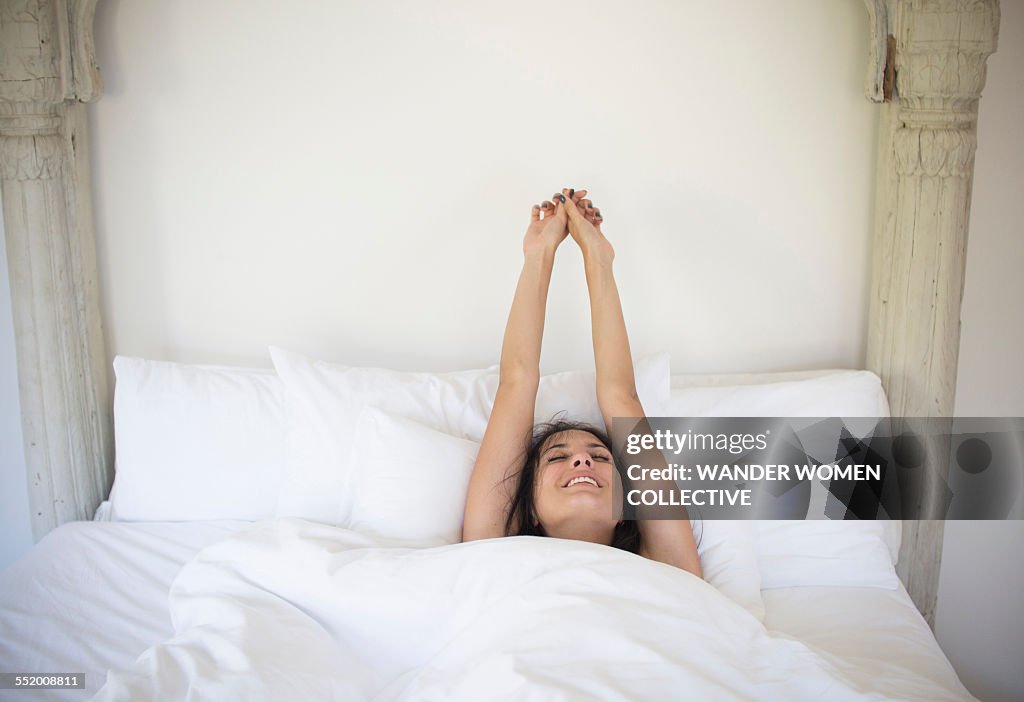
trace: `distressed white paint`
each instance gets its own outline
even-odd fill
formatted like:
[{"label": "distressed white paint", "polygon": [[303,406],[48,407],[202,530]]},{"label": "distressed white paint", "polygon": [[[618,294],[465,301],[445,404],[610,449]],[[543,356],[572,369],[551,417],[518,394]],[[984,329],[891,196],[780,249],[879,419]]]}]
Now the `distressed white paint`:
[{"label": "distressed white paint", "polygon": [[89,518],[109,489],[113,472],[109,396],[99,311],[84,105],[78,101],[97,98],[100,86],[95,62],[91,56],[92,18],[96,0],[2,0],[0,8],[0,118],[0,179],[19,380],[19,391],[32,532],[37,540],[57,525],[70,520]]},{"label": "distressed white paint", "polygon": [[[879,144],[873,284],[867,366],[881,375],[893,416],[948,417],[953,415],[960,333],[960,316],[977,127],[976,120],[988,56],[996,49],[999,21],[998,0],[904,0],[895,5],[895,38],[896,102],[883,111]],[[911,596],[928,622],[933,624],[941,558],[943,521],[921,521],[906,523],[898,570]],[[925,507],[938,497],[937,492],[924,495]]]},{"label": "distressed white paint", "polygon": [[871,34],[868,55],[868,66],[864,89],[866,95],[871,101],[882,103],[885,99],[883,88],[885,78],[887,58],[887,38],[893,31],[892,22],[895,16],[898,0],[864,0],[869,16],[869,26]]}]

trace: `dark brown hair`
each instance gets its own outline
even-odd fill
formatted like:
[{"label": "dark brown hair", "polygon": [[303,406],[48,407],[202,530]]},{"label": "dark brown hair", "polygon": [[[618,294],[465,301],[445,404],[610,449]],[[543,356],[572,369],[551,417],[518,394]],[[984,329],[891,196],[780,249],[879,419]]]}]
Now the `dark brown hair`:
[{"label": "dark brown hair", "polygon": [[[611,443],[605,432],[587,423],[557,418],[549,422],[539,424],[533,428],[532,435],[522,468],[507,478],[516,482],[505,527],[506,536],[528,535],[537,536],[546,536],[542,525],[535,518],[535,498],[534,488],[542,445],[552,436],[567,431],[582,431],[592,434],[612,453]],[[638,521],[631,520],[619,523],[614,530],[612,546],[634,553],[639,553],[641,540]]]}]

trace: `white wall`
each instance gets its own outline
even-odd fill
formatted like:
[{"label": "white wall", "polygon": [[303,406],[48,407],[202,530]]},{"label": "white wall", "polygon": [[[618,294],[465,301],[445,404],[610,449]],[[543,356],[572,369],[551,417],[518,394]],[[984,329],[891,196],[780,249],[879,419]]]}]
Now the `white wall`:
[{"label": "white wall", "polygon": [[[103,99],[90,108],[103,310],[110,352],[176,360],[268,364],[266,344],[277,343],[351,363],[440,370],[495,363],[521,257],[521,239],[531,205],[564,185],[590,188],[619,252],[618,269],[627,318],[636,351],[671,350],[677,372],[859,367],[863,364],[877,110],[862,94],[868,51],[867,14],[861,0],[793,0],[681,3],[676,0],[525,2],[405,1],[133,0],[100,2],[96,19],[97,49],[107,88]],[[590,365],[589,317],[579,255],[568,245],[560,254],[549,305],[545,369]]]},{"label": "white wall", "polygon": [[[1018,0],[1003,1],[998,51],[988,60],[988,76],[979,115],[978,140],[963,307],[956,407],[956,415],[1024,417],[1024,369],[1020,349],[1024,347],[1024,206],[1020,191],[1024,178],[1024,78],[1024,4]],[[1007,522],[950,522],[946,524],[935,627],[939,642],[967,687],[984,702],[1015,702],[1024,696],[1024,627],[1024,562],[1019,558],[1024,541],[1024,521]]]},{"label": "white wall", "polygon": [[1,571],[33,545],[29,507],[27,478],[22,433],[14,332],[2,208],[0,203],[0,487],[0,567]]}]

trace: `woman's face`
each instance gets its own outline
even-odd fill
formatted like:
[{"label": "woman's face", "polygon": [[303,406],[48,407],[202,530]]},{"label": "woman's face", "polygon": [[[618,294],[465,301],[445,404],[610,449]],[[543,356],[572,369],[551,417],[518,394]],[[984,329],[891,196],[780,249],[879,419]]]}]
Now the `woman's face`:
[{"label": "woman's face", "polygon": [[555,434],[548,438],[541,447],[534,487],[534,499],[536,514],[548,535],[564,538],[585,538],[582,533],[591,534],[596,530],[613,530],[621,516],[621,505],[613,497],[621,492],[621,483],[613,462],[611,453],[599,439],[591,433],[580,430],[570,430]]}]

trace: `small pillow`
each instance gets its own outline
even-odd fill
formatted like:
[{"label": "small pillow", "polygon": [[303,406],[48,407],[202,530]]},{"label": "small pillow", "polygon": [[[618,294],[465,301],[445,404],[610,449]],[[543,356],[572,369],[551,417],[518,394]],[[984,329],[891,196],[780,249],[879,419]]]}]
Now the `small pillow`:
[{"label": "small pillow", "polygon": [[899,585],[885,537],[885,527],[882,521],[819,520],[797,521],[757,521],[758,539],[758,554],[762,589],[804,586],[850,586],[894,589]]},{"label": "small pillow", "polygon": [[368,407],[362,413],[356,425],[350,461],[352,468],[352,500],[348,508],[347,528],[392,540],[401,546],[430,547],[460,542],[469,480],[479,448],[478,443],[438,432],[419,423]]},{"label": "small pillow", "polygon": [[273,516],[285,462],[283,388],[276,374],[269,370],[189,365],[118,356],[113,363],[116,379],[114,406],[116,469],[111,496],[111,518],[117,520],[175,521],[225,519],[258,520]]},{"label": "small pillow", "polygon": [[725,595],[747,610],[760,621],[764,622],[765,610],[761,594],[761,580],[757,552],[757,533],[753,523],[745,521],[717,520],[691,520],[705,580]]}]

